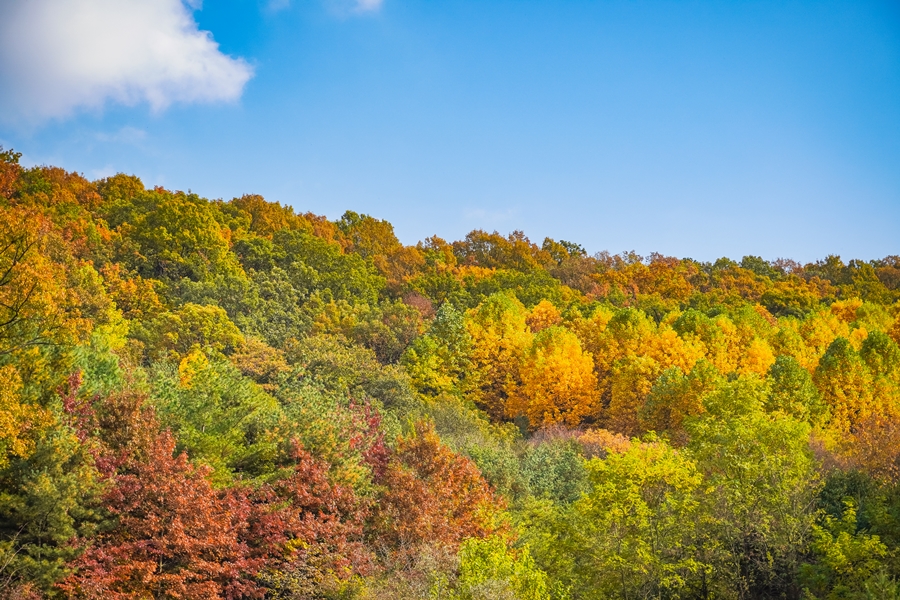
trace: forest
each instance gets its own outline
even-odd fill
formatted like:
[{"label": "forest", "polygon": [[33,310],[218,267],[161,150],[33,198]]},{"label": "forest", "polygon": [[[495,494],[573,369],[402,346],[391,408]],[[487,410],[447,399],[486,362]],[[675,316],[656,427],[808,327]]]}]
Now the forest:
[{"label": "forest", "polygon": [[388,221],[349,211],[335,221],[250,195],[226,201],[144,185],[138,177],[120,174],[95,181],[54,166],[23,167],[18,152],[0,149],[0,598],[209,599],[278,598],[335,600],[900,599],[900,256],[866,262],[830,256],[809,264],[747,256],[710,262],[652,254],[588,254],[578,243],[475,230],[458,242],[431,237],[404,247]]}]

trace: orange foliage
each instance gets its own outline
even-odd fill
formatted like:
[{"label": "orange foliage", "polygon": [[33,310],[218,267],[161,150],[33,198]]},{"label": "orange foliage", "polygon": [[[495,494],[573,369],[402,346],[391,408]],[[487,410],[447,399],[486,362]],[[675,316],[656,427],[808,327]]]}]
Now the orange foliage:
[{"label": "orange foliage", "polygon": [[597,456],[602,457],[609,453],[624,453],[631,447],[632,443],[631,439],[621,434],[604,429],[588,429],[577,438],[584,449],[586,456],[591,457]]},{"label": "orange foliage", "polygon": [[443,545],[455,548],[465,539],[471,537],[484,537],[499,530],[494,514],[502,508],[502,501],[493,494],[477,468],[470,460],[454,453],[442,443],[431,425],[420,422],[409,437],[400,438],[393,458],[378,481],[383,491],[373,509],[373,522],[377,535],[377,544],[385,550],[392,549],[404,552],[413,552],[422,545]]},{"label": "orange foliage", "polygon": [[117,520],[116,528],[99,536],[95,543],[76,561],[77,571],[62,586],[70,597],[134,599],[152,597],[174,597],[198,600],[258,593],[255,583],[242,576],[258,565],[247,558],[247,548],[239,539],[239,527],[244,516],[242,508],[211,488],[205,469],[192,466],[184,454],[174,455],[175,441],[169,433],[162,433],[147,450],[146,461],[131,458],[125,465],[106,496],[106,507]]},{"label": "orange foliage", "polygon": [[607,426],[614,431],[630,436],[638,435],[641,431],[638,417],[652,388],[654,380],[658,377],[663,370],[657,361],[647,356],[631,356],[622,360],[615,365],[611,379],[611,398],[610,403],[604,415]]},{"label": "orange foliage", "polygon": [[541,300],[531,311],[526,320],[526,322],[532,332],[536,333],[551,326],[558,325],[563,321],[559,311],[553,304],[546,300]]},{"label": "orange foliage", "polygon": [[530,427],[534,429],[560,423],[576,426],[584,417],[598,413],[597,379],[593,371],[593,362],[590,354],[583,352],[578,338],[571,332],[561,327],[555,326],[544,329],[537,334],[524,357],[520,368],[519,383],[511,393],[507,403],[507,415],[511,417],[523,415],[528,418]]},{"label": "orange foliage", "polygon": [[156,292],[152,281],[143,278],[138,275],[131,277],[127,275],[119,264],[110,263],[104,266],[101,271],[108,294],[122,313],[126,318],[135,319],[151,318],[163,310],[162,304]]}]

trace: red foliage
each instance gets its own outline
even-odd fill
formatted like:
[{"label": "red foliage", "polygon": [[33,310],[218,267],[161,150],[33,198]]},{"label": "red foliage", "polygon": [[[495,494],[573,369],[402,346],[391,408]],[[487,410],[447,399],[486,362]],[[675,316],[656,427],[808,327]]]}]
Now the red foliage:
[{"label": "red foliage", "polygon": [[328,467],[295,444],[293,449],[294,469],[291,475],[245,494],[252,507],[245,536],[251,547],[251,555],[266,559],[266,568],[284,571],[316,569],[328,570],[340,577],[369,572],[371,559],[362,542],[363,525],[366,514],[365,506],[351,488],[334,484],[328,481]]},{"label": "red foliage", "polygon": [[[379,412],[368,403],[363,406],[362,414],[355,413],[362,418],[363,423],[360,428],[360,433],[356,434],[350,441],[351,448],[360,449],[364,461],[372,470],[373,475],[376,480],[382,477],[388,465],[390,458],[390,451],[384,443],[384,433],[381,427],[382,418]],[[351,411],[355,408],[351,403]]]},{"label": "red foliage", "polygon": [[[157,419],[140,394],[114,394],[95,403],[97,410],[84,419],[85,424],[100,431],[95,459],[102,475],[110,480],[110,488],[103,501],[113,527],[95,538],[92,546],[72,565],[77,571],[60,586],[69,596],[86,598],[105,597],[113,599],[167,597],[192,599],[263,597],[263,584],[278,589],[303,581],[315,586],[319,581],[370,572],[372,559],[363,542],[363,526],[367,515],[366,506],[351,488],[330,483],[327,466],[295,444],[292,450],[293,467],[286,477],[255,488],[240,486],[218,492],[209,484],[207,468],[192,466],[185,454],[174,456],[175,442],[170,432],[160,433]],[[378,455],[381,439],[374,432],[364,443],[366,449]],[[368,427],[378,430],[379,418],[375,412],[365,411]],[[78,403],[66,396],[67,413],[77,414]]]},{"label": "red foliage", "polygon": [[418,423],[414,434],[399,441],[395,456],[378,482],[383,490],[374,510],[372,522],[375,531],[376,541],[382,551],[412,551],[424,544],[456,547],[466,537],[483,537],[495,532],[494,514],[502,501],[495,496],[472,461],[455,453],[442,444],[432,426]]},{"label": "red foliage", "polygon": [[106,507],[117,520],[116,528],[99,536],[94,544],[76,562],[77,571],[61,585],[70,596],[91,598],[102,597],[113,599],[164,597],[195,599],[262,597],[262,592],[251,579],[262,561],[251,558],[245,543],[238,538],[247,517],[247,505],[231,494],[219,493],[210,486],[205,469],[191,465],[184,454],[174,456],[175,443],[171,435],[167,432],[158,435],[148,450],[146,460],[129,460],[122,467],[106,497]]}]

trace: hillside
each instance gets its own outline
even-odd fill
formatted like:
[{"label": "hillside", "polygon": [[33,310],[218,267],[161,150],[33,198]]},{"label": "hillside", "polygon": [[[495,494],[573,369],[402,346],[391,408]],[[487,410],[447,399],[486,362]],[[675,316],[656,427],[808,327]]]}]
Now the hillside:
[{"label": "hillside", "polygon": [[812,264],[752,257],[708,263],[659,255],[587,254],[578,243],[475,231],[453,243],[434,237],[403,247],[389,222],[348,211],[337,222],[249,195],[225,201],[143,185],[139,178],[122,174],[93,182],[57,167],[23,168],[15,151],[0,151],[0,598],[216,598],[542,600],[621,598],[900,598],[900,256],[867,262],[830,256]]}]

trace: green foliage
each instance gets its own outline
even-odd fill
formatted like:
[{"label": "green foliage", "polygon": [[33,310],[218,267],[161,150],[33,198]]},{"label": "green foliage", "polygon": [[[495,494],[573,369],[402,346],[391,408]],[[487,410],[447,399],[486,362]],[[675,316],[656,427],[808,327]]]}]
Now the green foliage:
[{"label": "green foliage", "polygon": [[518,600],[562,600],[564,591],[560,586],[553,586],[545,573],[536,567],[527,547],[520,549],[516,552],[509,550],[502,538],[493,537],[484,539],[470,538],[461,545],[459,552],[459,573],[457,581],[457,588],[449,597],[455,600],[493,600],[499,598],[508,598]]},{"label": "green foliage", "polygon": [[384,284],[384,279],[377,275],[373,266],[358,255],[343,253],[338,245],[324,240],[304,231],[280,230],[273,235],[273,248],[281,258],[274,263],[285,271],[292,286],[302,294],[307,296],[316,290],[327,294],[331,299],[374,304]]},{"label": "green foliage", "polygon": [[0,587],[29,582],[45,592],[53,592],[53,585],[70,573],[69,562],[79,554],[80,539],[90,538],[101,518],[97,510],[102,487],[89,452],[69,428],[59,423],[54,423],[42,431],[33,452],[25,458],[14,460],[0,472],[0,566],[3,576]]},{"label": "green foliage", "polygon": [[765,402],[766,411],[780,411],[800,421],[806,421],[817,424],[823,423],[828,417],[828,409],[825,405],[808,371],[802,367],[796,359],[790,356],[784,355],[778,357],[770,369],[768,376],[771,382],[770,393]]},{"label": "green foliage", "polygon": [[395,365],[381,365],[371,350],[357,346],[338,336],[317,336],[305,338],[287,347],[288,361],[301,369],[302,376],[309,379],[322,389],[343,394],[361,400],[367,397],[377,400],[381,406],[399,409],[418,405],[408,376],[404,370]]},{"label": "green foliage", "polygon": [[491,295],[499,293],[512,294],[527,307],[532,307],[536,305],[542,300],[547,300],[556,305],[563,305],[572,294],[547,272],[543,270],[525,271],[501,270],[490,276],[474,281],[468,287],[470,298],[467,305],[475,306]]},{"label": "green foliage", "polygon": [[216,484],[225,484],[238,474],[251,478],[263,476],[272,471],[278,457],[279,446],[282,442],[283,416],[277,401],[267,394],[252,381],[244,377],[228,362],[218,359],[209,360],[203,352],[195,351],[184,359],[177,370],[171,364],[161,363],[154,368],[152,382],[153,398],[162,424],[172,429],[176,435],[179,447],[187,452],[193,458],[212,467]]},{"label": "green foliage", "polygon": [[522,472],[533,497],[549,499],[559,504],[568,504],[578,500],[587,489],[587,472],[580,451],[580,446],[573,440],[551,440],[529,447],[522,460]]},{"label": "green foliage", "polygon": [[706,413],[685,423],[691,439],[689,447],[705,480],[707,491],[703,498],[704,509],[711,519],[707,529],[726,553],[719,558],[721,572],[731,574],[719,582],[730,588],[765,597],[789,596],[793,576],[802,557],[806,534],[813,519],[812,502],[819,485],[814,462],[808,447],[810,425],[784,415],[767,414],[762,410],[768,394],[767,386],[757,378],[738,378],[705,397]]},{"label": "green foliage", "polygon": [[877,377],[885,377],[900,382],[900,346],[885,333],[876,330],[869,333],[863,342],[860,351],[860,356],[866,364],[873,375]]},{"label": "green foliage", "polygon": [[644,429],[661,433],[667,433],[674,442],[681,443],[685,442],[684,423],[685,418],[700,415],[704,410],[703,397],[721,383],[721,377],[716,369],[708,361],[700,359],[686,376],[678,367],[672,367],[663,372],[654,383],[646,402],[638,415]]},{"label": "green foliage", "polygon": [[400,362],[410,375],[414,385],[421,393],[432,395],[453,392],[459,381],[464,378],[469,365],[472,346],[472,339],[465,326],[463,315],[449,303],[440,307],[428,332],[414,341],[407,350]]},{"label": "green foliage", "polygon": [[[118,250],[123,262],[145,277],[159,279],[175,287],[184,279],[193,283],[209,282],[218,278],[242,277],[243,273],[230,248],[219,221],[221,217],[209,202],[193,194],[171,193],[155,190],[140,193],[131,197],[129,202],[119,196],[113,213],[109,215],[108,221],[122,233],[122,244]],[[126,195],[136,190],[128,190],[124,181],[117,181],[111,192]]]},{"label": "green foliage", "polygon": [[811,548],[816,560],[811,564],[804,564],[801,569],[801,581],[808,592],[825,599],[864,598],[878,586],[891,595],[885,597],[896,596],[897,587],[884,580],[882,566],[889,552],[877,535],[870,535],[857,529],[857,507],[851,502],[847,502],[843,513],[839,519],[827,514],[822,518],[822,523],[813,525]]},{"label": "green foliage", "polygon": [[216,353],[230,353],[244,339],[240,330],[228,317],[224,310],[215,306],[204,306],[188,303],[175,310],[164,312],[133,327],[132,336],[143,344],[148,361],[156,361],[164,359],[179,360],[196,347]]},{"label": "green foliage", "polygon": [[703,562],[703,554],[696,545],[700,514],[698,493],[702,478],[693,460],[658,441],[633,446],[628,452],[589,461],[587,468],[591,488],[585,497],[575,503],[570,527],[574,532],[568,549],[573,555],[575,564],[565,579],[571,582],[577,597],[588,598],[673,596],[687,595],[710,570],[710,565]]}]

